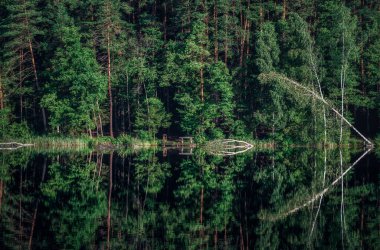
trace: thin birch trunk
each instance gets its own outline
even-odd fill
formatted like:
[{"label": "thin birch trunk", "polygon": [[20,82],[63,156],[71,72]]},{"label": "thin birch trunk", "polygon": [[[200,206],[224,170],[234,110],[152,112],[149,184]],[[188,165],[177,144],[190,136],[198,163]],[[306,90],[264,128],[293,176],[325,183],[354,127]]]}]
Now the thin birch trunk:
[{"label": "thin birch trunk", "polygon": [[[345,54],[345,36],[344,29],[343,31],[342,38],[342,57],[341,76],[340,82],[341,92],[341,114],[343,118],[344,112],[344,94],[345,76],[346,75],[345,72],[346,63]],[[340,124],[340,144],[342,144],[343,134],[343,120],[341,117]],[[343,30],[344,28],[345,28],[344,23],[344,19],[343,21]]]},{"label": "thin birch trunk", "polygon": [[344,250],[344,230],[345,226],[344,209],[344,185],[343,168],[343,161],[342,150],[341,147],[339,151],[340,153],[340,168],[342,177],[341,180],[341,201],[340,212],[341,230],[341,239],[342,247]]},{"label": "thin birch trunk", "polygon": [[334,186],[341,181],[344,177],[353,167],[357,165],[357,163],[367,155],[372,149],[370,148],[365,152],[353,163],[343,172],[328,186],[325,188],[320,192],[314,195],[308,200],[302,204],[291,209],[286,212],[280,214],[275,216],[268,217],[267,219],[272,220],[270,221],[275,221],[279,219],[282,219],[286,217],[291,214],[295,213],[301,209],[309,205],[319,198],[325,194]]},{"label": "thin birch trunk", "polygon": [[[315,218],[313,222],[312,228],[310,233],[309,238],[311,238],[316,224],[317,218],[318,218],[321,207],[322,202],[324,194],[322,194],[320,198],[317,212]],[[327,168],[327,149],[328,148],[324,147],[324,170],[323,175],[322,188],[325,188],[325,184]]]},{"label": "thin birch trunk", "polygon": [[[317,81],[319,92],[320,95],[323,99],[323,94],[321,86],[321,84],[317,71],[317,66],[314,57],[312,48],[310,43],[309,49],[310,61],[310,62],[312,69],[313,72]],[[324,146],[328,145],[327,144],[327,123],[325,106],[322,107],[323,111],[324,129]]]}]

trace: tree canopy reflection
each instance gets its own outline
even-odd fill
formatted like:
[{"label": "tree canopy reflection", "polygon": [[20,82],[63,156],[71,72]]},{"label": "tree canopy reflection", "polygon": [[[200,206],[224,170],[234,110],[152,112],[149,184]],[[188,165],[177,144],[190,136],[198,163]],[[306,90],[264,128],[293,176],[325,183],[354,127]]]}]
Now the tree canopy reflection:
[{"label": "tree canopy reflection", "polygon": [[[69,249],[91,249],[95,248],[122,249],[235,248],[281,249],[290,247],[294,248],[375,248],[379,244],[378,229],[378,176],[372,165],[377,160],[373,154],[364,157],[354,167],[349,168],[361,156],[360,152],[295,148],[253,151],[227,158],[208,154],[197,148],[192,156],[180,156],[171,152],[164,158],[161,151],[145,150],[137,153],[99,152],[42,153],[24,150],[16,152],[0,152],[0,247],[6,249],[27,248],[38,249],[53,246]],[[340,166],[340,152],[342,156],[342,170]]]}]

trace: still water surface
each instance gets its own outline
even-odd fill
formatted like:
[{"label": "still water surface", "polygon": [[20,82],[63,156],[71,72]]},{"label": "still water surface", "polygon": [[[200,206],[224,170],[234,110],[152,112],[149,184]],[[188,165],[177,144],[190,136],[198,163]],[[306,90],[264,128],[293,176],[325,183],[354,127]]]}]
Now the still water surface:
[{"label": "still water surface", "polygon": [[379,203],[379,159],[373,151],[368,153],[333,150],[296,148],[259,151],[252,150],[243,154],[229,157],[214,156],[196,149],[192,155],[184,156],[170,150],[167,155],[157,150],[146,150],[138,152],[46,152],[27,149],[9,152],[0,151],[0,249],[306,249],[376,249],[380,246]]}]

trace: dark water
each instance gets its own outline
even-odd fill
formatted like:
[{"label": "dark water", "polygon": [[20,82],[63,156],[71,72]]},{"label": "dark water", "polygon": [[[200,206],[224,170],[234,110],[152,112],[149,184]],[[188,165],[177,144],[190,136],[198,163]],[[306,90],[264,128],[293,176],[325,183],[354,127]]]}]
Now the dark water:
[{"label": "dark water", "polygon": [[[249,249],[379,249],[380,244],[379,195],[379,160],[374,153],[357,152],[295,148],[259,152],[252,150],[243,154],[229,157],[214,156],[196,149],[193,155],[183,157],[176,152],[170,152],[164,157],[161,151],[148,150],[136,153],[120,152],[35,152],[27,149],[11,152],[0,151],[0,249]],[[352,166],[362,156],[361,160]]]}]

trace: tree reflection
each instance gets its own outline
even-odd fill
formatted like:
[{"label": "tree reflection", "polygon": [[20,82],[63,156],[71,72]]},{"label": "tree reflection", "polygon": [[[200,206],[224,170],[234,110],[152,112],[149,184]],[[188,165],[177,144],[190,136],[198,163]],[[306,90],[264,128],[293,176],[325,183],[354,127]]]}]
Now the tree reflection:
[{"label": "tree reflection", "polygon": [[94,242],[98,228],[101,224],[101,219],[106,211],[106,192],[102,190],[96,191],[96,187],[101,178],[97,176],[94,179],[92,173],[96,168],[96,163],[87,163],[84,156],[74,159],[57,161],[53,161],[49,168],[49,180],[41,185],[41,192],[44,197],[43,203],[45,212],[43,216],[46,219],[41,221],[43,228],[50,228],[54,241],[65,248],[71,248],[78,249],[84,245],[89,245]]},{"label": "tree reflection", "polygon": [[27,151],[0,154],[0,249],[39,249],[53,246],[69,249],[173,249],[184,248],[195,249],[222,248],[226,249],[247,248],[269,249],[300,248],[374,248],[379,244],[378,231],[378,177],[369,163],[362,161],[364,157],[348,150],[288,149],[284,150],[266,151],[253,151],[227,158],[208,154],[199,149],[194,150],[194,155],[182,157],[172,153],[162,160],[161,153],[154,150],[144,150],[137,153],[99,152],[54,153],[44,154]]}]

